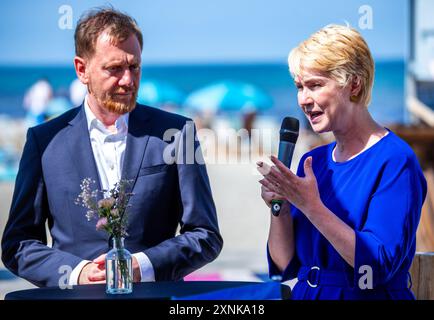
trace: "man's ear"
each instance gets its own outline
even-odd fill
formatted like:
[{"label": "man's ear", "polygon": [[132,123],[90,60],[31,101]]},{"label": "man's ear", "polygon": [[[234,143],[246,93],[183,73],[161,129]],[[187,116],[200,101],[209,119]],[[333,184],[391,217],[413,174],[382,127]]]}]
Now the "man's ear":
[{"label": "man's ear", "polygon": [[353,97],[357,97],[360,95],[362,88],[362,83],[360,78],[361,77],[355,76],[352,77],[351,86],[351,96]]},{"label": "man's ear", "polygon": [[88,78],[88,73],[86,69],[87,67],[88,69],[87,61],[81,57],[75,56],[74,59],[74,65],[77,76],[80,81],[84,84],[88,84],[89,79]]}]

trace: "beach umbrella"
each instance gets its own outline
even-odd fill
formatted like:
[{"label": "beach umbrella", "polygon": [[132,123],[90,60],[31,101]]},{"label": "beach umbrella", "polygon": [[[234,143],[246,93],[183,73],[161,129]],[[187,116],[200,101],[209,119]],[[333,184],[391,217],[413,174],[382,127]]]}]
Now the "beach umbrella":
[{"label": "beach umbrella", "polygon": [[14,181],[16,177],[18,169],[18,161],[17,157],[12,150],[10,150],[9,146],[4,148],[0,146],[0,181]]},{"label": "beach umbrella", "polygon": [[0,181],[8,181],[10,182],[15,180],[17,175],[18,169],[17,167],[10,166],[0,163]]},{"label": "beach umbrella", "polygon": [[252,84],[244,82],[231,80],[226,80],[213,83],[207,86],[197,90],[188,95],[184,103],[185,107],[193,111],[210,111],[214,112],[223,111],[239,111],[243,112],[260,111],[271,108],[273,104],[272,98],[264,91],[260,88]]},{"label": "beach umbrella", "polygon": [[170,83],[165,81],[148,79],[141,81],[138,94],[137,102],[146,105],[160,107],[166,105],[174,105],[181,106],[185,95],[182,91]]},{"label": "beach umbrella", "polygon": [[67,111],[72,107],[71,103],[67,98],[60,96],[59,97],[55,97],[51,99],[47,106],[45,113],[47,119],[51,119],[56,117]]}]

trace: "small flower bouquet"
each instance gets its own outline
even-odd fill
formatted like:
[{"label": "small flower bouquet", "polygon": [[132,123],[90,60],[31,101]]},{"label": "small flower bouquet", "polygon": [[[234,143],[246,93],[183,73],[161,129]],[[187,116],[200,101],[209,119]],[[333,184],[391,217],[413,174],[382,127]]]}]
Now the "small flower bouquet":
[{"label": "small flower bouquet", "polygon": [[[81,192],[76,200],[76,204],[81,205],[88,209],[86,215],[89,222],[93,218],[98,218],[96,229],[106,231],[110,236],[119,238],[127,236],[126,228],[127,226],[127,217],[126,212],[129,200],[133,193],[126,193],[127,187],[131,184],[132,180],[122,180],[115,184],[114,188],[110,190],[92,190],[90,186],[96,182],[88,178],[84,178],[80,186]],[[98,200],[100,193],[107,195],[107,191],[109,196]]]},{"label": "small flower bouquet", "polygon": [[[80,185],[81,191],[76,200],[76,204],[80,205],[88,209],[86,215],[89,222],[93,218],[97,219],[96,230],[103,230],[107,232],[113,244],[113,249],[108,252],[106,258],[106,271],[107,293],[130,293],[132,290],[132,258],[130,253],[124,248],[123,241],[127,235],[127,211],[129,199],[134,194],[127,192],[127,188],[132,182],[132,180],[122,180],[115,184],[114,188],[110,190],[99,190],[91,189],[91,185],[96,183],[91,178],[85,178]],[[98,195],[102,194],[102,198]]]}]

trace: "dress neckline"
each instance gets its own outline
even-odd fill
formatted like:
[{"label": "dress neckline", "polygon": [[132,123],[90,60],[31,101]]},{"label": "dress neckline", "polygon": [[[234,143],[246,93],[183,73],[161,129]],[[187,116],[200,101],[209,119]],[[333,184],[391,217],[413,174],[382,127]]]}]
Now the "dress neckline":
[{"label": "dress neckline", "polygon": [[358,159],[363,155],[371,151],[372,150],[383,141],[384,141],[390,136],[393,134],[391,130],[387,128],[386,127],[387,133],[371,146],[363,150],[351,158],[345,161],[341,162],[336,161],[334,155],[334,151],[337,145],[336,141],[332,144],[330,152],[330,156],[333,164],[338,166],[343,165],[345,165],[353,162]]}]

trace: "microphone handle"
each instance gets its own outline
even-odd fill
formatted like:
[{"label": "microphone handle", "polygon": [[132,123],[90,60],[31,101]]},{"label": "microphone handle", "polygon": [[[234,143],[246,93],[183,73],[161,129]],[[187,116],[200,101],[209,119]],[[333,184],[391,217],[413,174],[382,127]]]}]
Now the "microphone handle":
[{"label": "microphone handle", "polygon": [[271,211],[274,216],[278,216],[280,213],[281,207],[283,203],[283,201],[281,200],[272,200],[271,203]]},{"label": "microphone handle", "polygon": [[[289,168],[290,168],[292,158],[295,147],[295,144],[290,142],[284,141],[280,141],[279,146],[279,148],[278,159],[283,163]],[[282,200],[272,200],[271,203],[271,211],[274,216],[279,216],[283,202]]]}]

